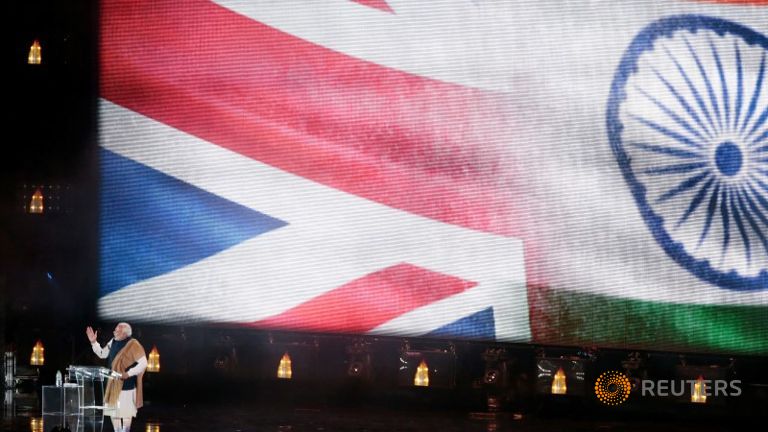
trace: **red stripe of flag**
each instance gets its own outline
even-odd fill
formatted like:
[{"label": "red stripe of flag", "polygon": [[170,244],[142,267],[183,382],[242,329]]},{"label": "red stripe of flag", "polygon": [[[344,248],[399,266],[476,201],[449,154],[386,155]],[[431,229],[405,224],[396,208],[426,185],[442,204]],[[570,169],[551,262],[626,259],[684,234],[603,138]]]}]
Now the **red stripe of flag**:
[{"label": "red stripe of flag", "polygon": [[357,3],[358,3],[390,13],[395,13],[389,6],[385,0],[352,0]]},{"label": "red stripe of flag", "polygon": [[437,273],[407,264],[399,264],[371,274],[340,287],[293,308],[277,316],[253,323],[253,326],[261,328],[286,328],[308,331],[362,333],[367,332],[390,320],[415,309],[457,294],[478,285],[477,283]]}]

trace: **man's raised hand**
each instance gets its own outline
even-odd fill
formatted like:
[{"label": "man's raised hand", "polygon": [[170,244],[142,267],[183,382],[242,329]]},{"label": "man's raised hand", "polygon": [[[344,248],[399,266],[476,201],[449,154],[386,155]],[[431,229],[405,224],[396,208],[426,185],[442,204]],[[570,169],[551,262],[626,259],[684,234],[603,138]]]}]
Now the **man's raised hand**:
[{"label": "man's raised hand", "polygon": [[90,342],[93,343],[97,341],[97,332],[96,332],[91,328],[93,327],[88,326],[86,330],[86,334]]}]

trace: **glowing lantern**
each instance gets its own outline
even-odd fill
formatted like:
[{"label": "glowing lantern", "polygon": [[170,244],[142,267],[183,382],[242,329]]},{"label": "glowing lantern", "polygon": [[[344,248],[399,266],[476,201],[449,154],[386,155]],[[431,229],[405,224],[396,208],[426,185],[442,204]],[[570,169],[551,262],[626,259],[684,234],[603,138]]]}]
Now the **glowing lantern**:
[{"label": "glowing lantern", "polygon": [[428,366],[423,358],[417,369],[414,379],[414,386],[429,386],[429,375]]},{"label": "glowing lantern", "polygon": [[44,357],[44,348],[42,343],[39,339],[33,348],[30,360],[30,364],[34,366],[40,366],[44,365],[45,358]]},{"label": "glowing lantern", "polygon": [[564,372],[562,368],[559,368],[554,377],[552,382],[551,389],[551,393],[561,395],[566,394],[567,390],[566,381],[566,377]]},{"label": "glowing lantern", "polygon": [[153,346],[152,350],[150,351],[148,360],[147,369],[148,372],[160,372],[160,356],[156,346]]},{"label": "glowing lantern", "polygon": [[145,431],[148,432],[160,432],[160,424],[148,423],[146,425]]},{"label": "glowing lantern", "polygon": [[695,383],[694,382],[694,387],[693,392],[691,396],[691,403],[706,403],[707,396],[706,395],[706,387],[703,381],[704,381],[703,376],[699,376]]},{"label": "glowing lantern", "polygon": [[34,40],[34,41],[30,48],[28,58],[28,64],[38,65],[41,64],[41,48],[40,44],[38,40]]},{"label": "glowing lantern", "polygon": [[30,418],[30,431],[33,432],[44,432],[44,425],[43,418],[37,417],[34,417]]},{"label": "glowing lantern", "polygon": [[43,200],[43,195],[40,189],[37,189],[34,193],[31,199],[29,209],[29,213],[35,213],[39,214],[43,213],[44,209]]},{"label": "glowing lantern", "polygon": [[281,379],[291,379],[292,375],[291,359],[287,352],[282,356],[280,361],[277,373],[277,377]]}]

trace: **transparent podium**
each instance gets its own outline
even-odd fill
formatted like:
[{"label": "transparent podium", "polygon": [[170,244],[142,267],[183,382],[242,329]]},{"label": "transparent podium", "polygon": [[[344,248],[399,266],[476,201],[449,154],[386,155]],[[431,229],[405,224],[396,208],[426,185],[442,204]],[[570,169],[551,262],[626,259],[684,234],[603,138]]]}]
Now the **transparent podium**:
[{"label": "transparent podium", "polygon": [[83,432],[101,432],[103,424],[104,408],[103,404],[106,381],[110,378],[120,375],[104,367],[92,366],[73,366],[68,367],[70,382],[59,386],[43,386],[43,416],[44,432],[49,432],[55,427],[68,426],[72,431]]},{"label": "transparent podium", "polygon": [[77,366],[73,365],[68,368],[70,380],[74,380],[81,389],[80,396],[80,411],[93,410],[104,410],[103,404],[105,387],[105,382],[110,378],[118,378],[121,376],[108,368],[95,366]]}]

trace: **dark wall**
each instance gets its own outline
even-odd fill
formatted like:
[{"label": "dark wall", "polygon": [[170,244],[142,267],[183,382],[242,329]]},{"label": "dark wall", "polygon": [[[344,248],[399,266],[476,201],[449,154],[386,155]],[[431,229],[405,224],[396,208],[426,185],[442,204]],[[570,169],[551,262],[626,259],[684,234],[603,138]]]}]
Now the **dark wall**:
[{"label": "dark wall", "polygon": [[[45,333],[54,328],[64,335],[72,334],[93,319],[96,288],[98,222],[96,144],[97,47],[96,2],[91,0],[5,2],[2,7],[3,27],[7,33],[1,42],[4,61],[4,151],[0,161],[0,324],[0,344],[18,350],[21,359],[26,358],[36,339],[45,338],[46,354],[71,358],[75,350],[70,336],[52,338]],[[61,194],[66,204],[58,211],[39,215],[26,213],[24,195],[34,185],[50,185],[63,188]],[[30,46],[36,38],[42,45],[42,65],[29,65],[26,61]]]}]

